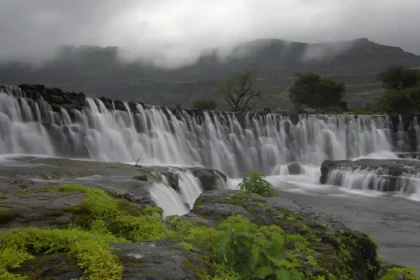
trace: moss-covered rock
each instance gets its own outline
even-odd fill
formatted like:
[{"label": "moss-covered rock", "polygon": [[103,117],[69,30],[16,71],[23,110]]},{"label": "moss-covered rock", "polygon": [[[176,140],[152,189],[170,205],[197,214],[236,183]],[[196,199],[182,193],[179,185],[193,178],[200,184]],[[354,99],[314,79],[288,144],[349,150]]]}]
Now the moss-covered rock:
[{"label": "moss-covered rock", "polygon": [[[204,193],[198,198],[193,209],[191,218],[199,223],[203,221],[213,221],[218,222],[232,215],[242,215],[255,224],[260,226],[277,225],[289,235],[304,237],[309,243],[306,249],[311,253],[306,256],[306,260],[297,255],[295,260],[301,264],[301,268],[305,275],[314,274],[331,279],[360,279],[370,280],[375,278],[380,268],[380,263],[376,251],[376,245],[366,234],[350,230],[341,223],[332,219],[325,215],[316,214],[292,202],[279,197],[273,198],[262,197],[243,192],[226,190],[224,191],[212,191]],[[300,242],[304,241],[299,237]]]}]

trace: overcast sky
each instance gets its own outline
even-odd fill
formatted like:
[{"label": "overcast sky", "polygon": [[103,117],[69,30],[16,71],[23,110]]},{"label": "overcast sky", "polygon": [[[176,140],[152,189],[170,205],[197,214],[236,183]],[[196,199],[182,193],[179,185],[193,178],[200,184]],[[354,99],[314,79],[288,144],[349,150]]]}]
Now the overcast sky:
[{"label": "overcast sky", "polygon": [[164,65],[178,65],[194,61],[203,50],[216,47],[228,48],[238,42],[260,38],[277,38],[309,42],[317,42],[343,40],[366,37],[376,42],[403,47],[405,50],[420,54],[420,0],[0,0],[0,60],[21,58],[33,61],[40,61],[53,56],[56,45],[69,44],[87,44],[120,46],[130,50],[138,57],[156,59],[157,63]]}]

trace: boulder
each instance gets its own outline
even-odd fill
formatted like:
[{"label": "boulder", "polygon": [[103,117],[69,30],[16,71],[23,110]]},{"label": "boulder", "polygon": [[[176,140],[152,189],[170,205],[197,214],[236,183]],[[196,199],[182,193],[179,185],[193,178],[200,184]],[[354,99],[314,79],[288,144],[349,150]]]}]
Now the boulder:
[{"label": "boulder", "polygon": [[192,171],[194,176],[198,178],[204,191],[219,189],[225,184],[227,180],[227,176],[223,173],[217,170],[200,168],[192,168],[191,171]]},{"label": "boulder", "polygon": [[77,260],[74,258],[65,254],[56,254],[52,255],[41,255],[32,260],[25,261],[20,267],[11,272],[24,275],[29,275],[29,279],[51,279],[58,280],[79,279],[83,279],[83,272],[81,268],[77,265]]},{"label": "boulder", "polygon": [[197,253],[181,249],[179,245],[179,241],[159,240],[159,241],[128,244],[114,244],[113,247],[117,249],[115,253],[119,258],[124,267],[123,278],[125,280],[147,279],[160,280],[170,279],[177,280],[193,280],[200,279],[199,274],[200,268],[205,267],[202,256]]},{"label": "boulder", "polygon": [[338,279],[355,279],[366,280],[375,279],[380,268],[380,264],[377,258],[376,245],[366,234],[351,230],[339,222],[322,213],[315,213],[289,200],[278,197],[266,198],[238,191],[228,190],[216,190],[203,193],[197,200],[191,213],[186,216],[200,224],[208,226],[215,225],[222,220],[232,215],[241,215],[259,226],[279,225],[287,234],[295,235],[312,236],[311,246],[314,251],[317,265],[304,264],[303,269],[314,275],[333,275]]},{"label": "boulder", "polygon": [[299,162],[295,161],[296,162],[292,162],[287,165],[289,174],[292,175],[297,175],[302,174],[304,170],[303,169],[302,165]]}]

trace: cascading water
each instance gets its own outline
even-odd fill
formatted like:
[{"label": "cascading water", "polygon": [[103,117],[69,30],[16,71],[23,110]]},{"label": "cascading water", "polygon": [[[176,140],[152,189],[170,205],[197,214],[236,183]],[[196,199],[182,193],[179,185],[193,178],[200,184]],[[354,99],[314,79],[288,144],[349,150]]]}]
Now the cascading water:
[{"label": "cascading water", "polygon": [[[420,139],[420,132],[415,118],[411,132],[415,137],[407,137],[401,118],[396,135],[392,135],[392,129],[388,116],[301,115],[295,121],[288,116],[276,114],[239,114],[215,112],[205,112],[199,116],[187,111],[174,112],[167,109],[122,103],[116,110],[116,103],[106,104],[99,99],[83,98],[83,106],[52,106],[40,97],[36,100],[29,98],[17,87],[4,87],[0,88],[0,154],[24,154],[89,159],[104,161],[137,162],[141,164],[176,166],[200,166],[221,170],[231,178],[241,178],[246,171],[257,170],[267,175],[272,175],[293,184],[300,182],[315,184],[319,181],[319,166],[325,159],[336,160],[362,157],[371,154],[391,153],[395,150],[403,152],[407,151],[409,146],[420,146],[417,142],[413,144],[411,139]],[[182,214],[188,211],[202,191],[196,178],[188,172],[180,172],[180,193],[160,183],[151,191],[151,195],[165,213]],[[332,179],[334,183],[351,188],[370,188],[379,189],[384,187],[383,179],[361,174],[354,175],[365,179],[348,179],[350,175],[341,174]]]},{"label": "cascading water", "polygon": [[405,195],[410,195],[417,192],[417,187],[420,183],[419,175],[415,176],[407,174],[404,176],[397,177],[380,175],[378,173],[379,170],[334,170],[329,174],[327,184],[342,186],[350,190],[355,190],[366,191],[366,190],[382,192],[396,192]]},{"label": "cascading water", "polygon": [[130,111],[128,104],[124,103],[126,110],[108,110],[101,100],[86,98],[86,106],[80,111],[61,107],[59,112],[54,112],[49,104],[41,99],[35,102],[26,97],[15,87],[14,92],[0,93],[0,154],[38,154],[76,158],[88,158],[105,161],[133,162],[140,158],[141,162],[149,164],[160,164],[202,166],[221,170],[231,177],[241,177],[244,171],[258,170],[271,175],[281,166],[296,161],[306,165],[320,165],[324,159],[343,159],[365,155],[371,153],[391,150],[388,118],[384,116],[373,117],[369,116],[300,116],[298,122],[295,126],[288,117],[274,114],[259,115],[251,114],[240,117],[234,114],[218,113],[204,113],[204,118],[194,117],[184,111],[178,117],[166,109],[152,108],[147,109],[138,104],[135,112]]}]

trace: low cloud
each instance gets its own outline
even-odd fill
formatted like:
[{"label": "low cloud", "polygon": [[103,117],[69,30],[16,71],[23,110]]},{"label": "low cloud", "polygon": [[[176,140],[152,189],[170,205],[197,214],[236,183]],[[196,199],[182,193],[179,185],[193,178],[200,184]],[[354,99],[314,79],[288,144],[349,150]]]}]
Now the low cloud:
[{"label": "low cloud", "polygon": [[[420,30],[418,26],[418,15],[420,11],[420,0],[355,0],[351,1],[339,0],[218,0],[209,1],[201,0],[75,0],[71,1],[59,0],[0,0],[0,61],[20,60],[38,64],[57,55],[57,45],[84,45],[117,46],[125,50],[120,54],[123,60],[143,59],[162,67],[176,67],[194,63],[203,52],[219,47],[220,58],[226,56],[240,43],[257,39],[274,38],[312,43],[348,40],[364,37],[380,43],[398,46],[415,53],[420,53]],[[312,46],[307,52],[304,59],[315,59],[344,50],[349,46],[337,44],[328,49]],[[246,55],[247,51],[243,51],[234,55]]]}]

